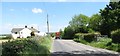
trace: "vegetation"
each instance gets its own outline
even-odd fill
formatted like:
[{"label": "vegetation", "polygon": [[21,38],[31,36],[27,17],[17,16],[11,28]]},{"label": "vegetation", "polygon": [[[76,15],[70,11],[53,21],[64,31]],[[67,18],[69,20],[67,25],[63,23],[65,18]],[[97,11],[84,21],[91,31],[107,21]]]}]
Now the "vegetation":
[{"label": "vegetation", "polygon": [[101,21],[100,30],[101,34],[104,34],[109,36],[110,37],[111,37],[111,33],[110,35],[111,31],[116,30],[120,28],[120,15],[119,17],[120,13],[120,1],[118,2],[110,2],[108,6],[107,4],[106,7],[102,10],[100,10],[100,14],[102,17]]},{"label": "vegetation", "polygon": [[4,42],[2,46],[3,48],[2,52],[2,56],[14,56],[12,55],[19,56],[31,56],[29,55],[34,56],[49,56],[50,52],[51,44],[51,38],[49,37],[35,37],[37,38],[33,38],[21,39],[14,40],[12,41]]},{"label": "vegetation", "polygon": [[64,33],[62,37],[62,39],[73,39],[74,35],[74,31],[73,30],[69,25],[66,29],[65,27]]},{"label": "vegetation", "polygon": [[100,22],[102,18],[103,17],[99,14],[95,14],[90,17],[89,28],[90,28],[95,31],[99,31],[100,30],[100,26],[101,22]]},{"label": "vegetation", "polygon": [[112,36],[112,42],[115,43],[120,43],[120,29],[116,29],[118,30],[112,31],[111,36],[112,34],[111,38]]},{"label": "vegetation", "polygon": [[[104,9],[100,9],[99,13],[94,14],[90,17],[87,16],[82,14],[77,15],[73,16],[72,20],[70,21],[68,26],[65,28],[63,32],[61,31],[63,33],[62,36],[64,38],[70,39],[74,39],[74,41],[79,42],[93,46],[103,48],[110,49],[116,51],[120,51],[120,48],[118,48],[120,45],[120,15],[119,17],[120,13],[120,1],[118,2],[111,2],[107,5],[106,6]],[[106,35],[110,38],[102,38],[100,39],[96,37],[98,35]],[[96,32],[100,33],[96,35],[95,32]]]},{"label": "vegetation", "polygon": [[[120,18],[119,20],[120,16],[118,15],[120,15],[119,11],[120,13],[120,1],[118,2],[111,2],[107,5],[106,6],[104,9],[100,9],[99,13],[95,14],[90,17],[87,16],[82,14],[76,15],[75,15],[69,23],[69,26],[64,29],[64,36],[67,36],[66,31],[70,31],[71,29],[72,33],[76,34],[74,33],[85,33],[98,31],[103,35],[109,35],[107,36],[111,37],[111,32],[114,30],[116,30],[120,28]],[[73,36],[69,37],[70,38]]]},{"label": "vegetation", "polygon": [[81,32],[85,33],[89,32],[87,31],[87,27],[89,22],[89,17],[85,15],[81,14],[80,15],[76,15],[71,19],[73,20],[69,22],[70,26],[75,33]]},{"label": "vegetation", "polygon": [[96,47],[101,48],[107,49],[115,51],[120,52],[120,48],[119,47],[120,45],[113,43],[112,44],[112,40],[113,39],[109,38],[103,37],[105,38],[100,38],[99,41],[95,41],[89,42],[81,38],[74,38],[74,41],[88,45]]},{"label": "vegetation", "polygon": [[[12,37],[12,35],[10,34],[2,34],[4,35],[0,35],[1,36],[0,39],[4,40],[5,39],[11,39]],[[3,36],[3,37],[2,38],[2,36]]]},{"label": "vegetation", "polygon": [[51,35],[49,36],[54,37],[55,36],[55,32],[49,34]]}]

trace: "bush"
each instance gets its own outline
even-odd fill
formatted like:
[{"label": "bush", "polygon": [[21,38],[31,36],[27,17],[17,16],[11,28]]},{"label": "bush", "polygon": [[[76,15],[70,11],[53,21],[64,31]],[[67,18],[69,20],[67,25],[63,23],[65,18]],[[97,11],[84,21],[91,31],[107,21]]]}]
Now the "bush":
[{"label": "bush", "polygon": [[81,38],[86,41],[89,42],[96,41],[98,39],[94,36],[100,35],[100,33],[96,32],[92,33],[79,33],[75,34],[74,38]]},{"label": "bush", "polygon": [[74,38],[84,38],[84,35],[86,35],[82,33],[78,33],[76,34],[75,34]]},{"label": "bush", "polygon": [[96,40],[95,36],[96,35],[91,33],[89,34],[84,35],[84,40],[88,41],[86,42],[91,42],[95,40]]},{"label": "bush", "polygon": [[94,33],[95,31],[90,28],[88,29],[88,33]]},{"label": "bush", "polygon": [[95,36],[102,35],[98,32],[93,32],[95,33],[90,33],[85,35],[84,38],[85,40],[89,42],[96,41],[97,41],[97,37]]},{"label": "bush", "polygon": [[[33,54],[35,55],[31,55],[34,56],[38,55],[39,56],[41,53],[43,56],[47,55],[48,56],[50,53],[49,49],[50,51],[50,47],[51,43],[50,45],[50,39],[48,38],[43,38],[45,37],[41,38],[36,38],[22,39],[14,40],[12,41],[4,42],[2,46],[3,48],[2,52],[2,56],[14,56],[12,55],[17,56],[31,56],[29,55]],[[47,44],[46,42],[47,40]]]},{"label": "bush", "polygon": [[89,43],[84,40],[80,38],[74,38],[73,40],[76,42],[80,42],[81,43],[86,44]]},{"label": "bush", "polygon": [[113,30],[111,34],[112,40],[112,42],[115,43],[120,43],[120,29],[114,31]]}]

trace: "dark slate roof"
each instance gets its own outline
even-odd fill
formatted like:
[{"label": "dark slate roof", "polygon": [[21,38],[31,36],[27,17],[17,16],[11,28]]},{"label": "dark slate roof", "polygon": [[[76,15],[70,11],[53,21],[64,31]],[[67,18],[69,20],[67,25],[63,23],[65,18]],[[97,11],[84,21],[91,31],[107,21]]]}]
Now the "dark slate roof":
[{"label": "dark slate roof", "polygon": [[[13,28],[11,32],[14,33],[14,32],[18,32],[24,29],[25,28]],[[37,32],[39,31],[33,28],[27,28],[30,30],[36,32]]]}]

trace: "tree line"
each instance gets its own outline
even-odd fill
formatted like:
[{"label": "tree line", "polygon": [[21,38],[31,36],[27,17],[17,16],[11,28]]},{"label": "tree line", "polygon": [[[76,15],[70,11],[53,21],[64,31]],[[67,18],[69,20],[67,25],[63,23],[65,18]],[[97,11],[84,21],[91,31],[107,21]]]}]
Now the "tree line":
[{"label": "tree line", "polygon": [[94,14],[90,17],[87,16],[82,14],[76,15],[75,15],[69,23],[69,25],[63,30],[64,31],[60,30],[61,34],[62,37],[66,39],[71,39],[69,38],[73,39],[73,36],[77,33],[85,33],[100,32],[102,36],[103,35],[108,35],[108,37],[111,37],[111,32],[115,30],[120,29],[120,1],[118,2],[109,2],[108,6],[107,4],[106,7],[104,9],[100,9],[99,13]]}]

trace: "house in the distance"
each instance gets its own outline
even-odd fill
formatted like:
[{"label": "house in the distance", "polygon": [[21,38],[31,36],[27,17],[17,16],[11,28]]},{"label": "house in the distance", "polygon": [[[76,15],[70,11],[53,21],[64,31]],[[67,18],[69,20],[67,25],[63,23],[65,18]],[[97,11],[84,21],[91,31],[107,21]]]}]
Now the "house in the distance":
[{"label": "house in the distance", "polygon": [[11,32],[12,32],[12,35],[14,39],[19,38],[28,38],[26,37],[31,36],[31,32],[34,32],[34,34],[37,34],[41,32],[36,29],[32,27],[30,28],[29,29],[26,25],[25,28],[13,28]]}]

